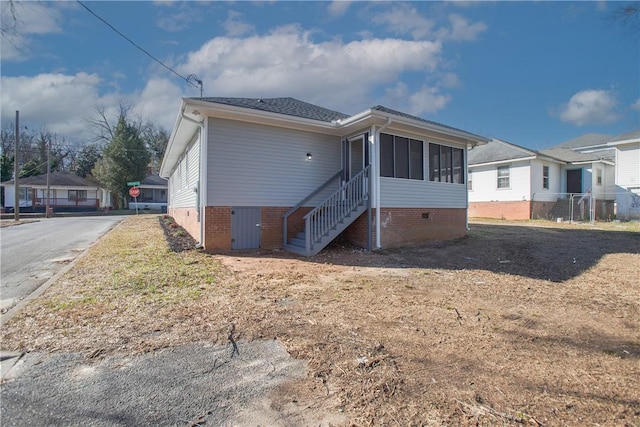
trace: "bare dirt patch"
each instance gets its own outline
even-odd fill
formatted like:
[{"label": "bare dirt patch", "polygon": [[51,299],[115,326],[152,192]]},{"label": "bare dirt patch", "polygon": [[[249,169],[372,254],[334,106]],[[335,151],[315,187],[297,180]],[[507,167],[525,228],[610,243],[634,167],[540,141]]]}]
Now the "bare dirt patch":
[{"label": "bare dirt patch", "polygon": [[[269,399],[271,409],[306,408],[344,417],[345,424],[458,425],[639,425],[640,403],[636,381],[640,376],[640,233],[633,227],[604,229],[550,224],[540,227],[496,223],[472,225],[468,236],[455,242],[436,242],[418,247],[370,253],[337,245],[308,260],[279,251],[209,255],[196,251],[170,252],[156,217],[131,218],[91,249],[91,253],[46,293],[2,329],[3,349],[26,351],[82,351],[87,357],[144,352],[196,342],[229,344],[229,329],[234,324],[234,340],[277,338],[293,356],[308,361],[308,378],[282,386]],[[126,241],[128,231],[145,230],[145,236]],[[135,272],[126,272],[126,265],[137,265]]]}]

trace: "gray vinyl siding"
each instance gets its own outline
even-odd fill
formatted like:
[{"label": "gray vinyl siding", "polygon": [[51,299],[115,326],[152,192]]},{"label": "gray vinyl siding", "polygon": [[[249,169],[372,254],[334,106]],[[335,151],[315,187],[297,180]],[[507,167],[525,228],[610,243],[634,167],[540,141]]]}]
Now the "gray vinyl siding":
[{"label": "gray vinyl siding", "polygon": [[169,185],[170,196],[169,198],[171,208],[186,208],[195,207],[197,194],[193,189],[197,187],[200,167],[200,139],[196,136],[175,169],[170,178]]},{"label": "gray vinyl siding", "polygon": [[[236,121],[209,118],[208,129],[208,159],[207,206],[294,206],[341,169],[341,142],[340,137]],[[309,204],[319,201],[329,193],[315,197]],[[307,160],[306,153],[312,153],[312,160]]]},{"label": "gray vinyl siding", "polygon": [[441,208],[466,208],[466,196],[467,188],[465,184],[457,184],[447,183],[394,178],[389,178],[381,177],[380,181],[381,207],[386,208],[418,208],[422,207]]}]

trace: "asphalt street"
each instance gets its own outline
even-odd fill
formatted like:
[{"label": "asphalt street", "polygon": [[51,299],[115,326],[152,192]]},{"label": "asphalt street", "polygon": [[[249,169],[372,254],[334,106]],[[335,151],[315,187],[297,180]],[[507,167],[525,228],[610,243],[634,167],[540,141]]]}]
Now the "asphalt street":
[{"label": "asphalt street", "polygon": [[0,228],[0,287],[1,309],[3,313],[34,291],[72,261],[124,218],[123,216],[97,216],[93,217],[73,217],[41,219],[37,221]]}]

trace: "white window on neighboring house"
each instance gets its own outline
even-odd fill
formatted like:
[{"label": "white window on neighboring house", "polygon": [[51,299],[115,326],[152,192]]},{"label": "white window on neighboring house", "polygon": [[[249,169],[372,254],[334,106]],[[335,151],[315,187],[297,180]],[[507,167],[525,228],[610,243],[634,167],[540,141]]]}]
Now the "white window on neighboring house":
[{"label": "white window on neighboring house", "polygon": [[549,189],[549,166],[543,166],[543,189]]},{"label": "white window on neighboring house", "polygon": [[87,191],[85,190],[68,190],[68,201],[86,201],[87,199]]},{"label": "white window on neighboring house", "polygon": [[597,168],[596,171],[596,184],[598,185],[602,185],[602,170],[601,168]]},{"label": "white window on neighboring house", "polygon": [[472,173],[470,170],[468,173],[467,187],[468,185],[468,191],[472,191],[473,189]]},{"label": "white window on neighboring house", "polygon": [[497,168],[497,188],[499,189],[503,189],[510,188],[510,167],[508,166],[501,166]]},{"label": "white window on neighboring house", "polygon": [[32,194],[32,190],[31,188],[21,187],[19,189],[19,200],[30,200],[30,198]]}]

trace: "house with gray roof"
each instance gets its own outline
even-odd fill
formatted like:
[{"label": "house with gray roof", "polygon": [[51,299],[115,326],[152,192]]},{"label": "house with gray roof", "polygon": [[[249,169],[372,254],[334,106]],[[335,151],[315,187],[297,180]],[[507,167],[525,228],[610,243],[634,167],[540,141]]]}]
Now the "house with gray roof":
[{"label": "house with gray roof", "polygon": [[553,215],[558,195],[561,190],[561,171],[565,162],[557,158],[498,139],[492,139],[488,144],[476,146],[468,151],[468,171],[469,215],[473,217],[493,218],[515,220],[524,220],[532,218],[547,218]]},{"label": "house with gray roof", "polygon": [[129,196],[128,204],[129,210],[154,210],[166,212],[168,196],[167,198],[168,183],[167,179],[163,178],[156,174],[147,174],[137,187],[140,189],[140,195],[136,198]]},{"label": "house with gray roof", "polygon": [[587,134],[561,143],[548,149],[536,151],[496,139],[468,151],[469,216],[511,219],[563,218],[576,219],[627,219],[640,218],[640,131],[633,131],[616,137],[602,134]]},{"label": "house with gray roof", "polygon": [[[606,201],[601,205],[611,205],[615,201],[614,209],[616,218],[624,220],[640,219],[640,130],[636,130],[616,136],[596,135],[592,134],[586,135],[550,148],[546,153],[564,158],[572,164],[567,169],[567,187],[580,184],[592,190],[597,199]],[[597,174],[604,174],[602,178]],[[596,174],[594,178],[594,169]]]},{"label": "house with gray roof", "polygon": [[[51,173],[48,178],[46,174],[32,176],[18,179],[20,212],[45,212],[47,204],[47,186],[50,190],[48,203],[54,212],[76,212],[97,211],[101,206],[101,200],[105,199],[106,192],[95,182],[66,171],[57,171]],[[15,207],[15,182],[11,180],[0,184],[4,191],[3,211],[12,212]]]},{"label": "house with gray roof", "polygon": [[339,235],[348,241],[372,250],[421,242],[431,239],[456,238],[465,235],[467,222],[466,149],[488,142],[486,138],[466,131],[377,105],[352,116],[292,98],[252,99],[251,98],[183,98],[160,169],[160,175],[168,180],[168,213],[199,242],[199,246],[210,252],[262,248],[281,248],[306,256],[315,255]]}]

